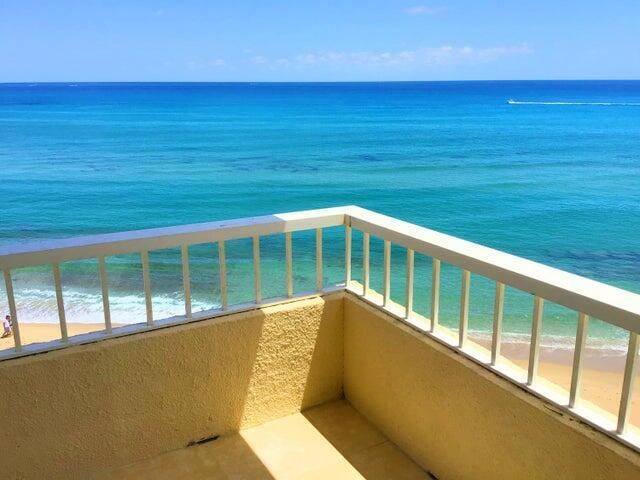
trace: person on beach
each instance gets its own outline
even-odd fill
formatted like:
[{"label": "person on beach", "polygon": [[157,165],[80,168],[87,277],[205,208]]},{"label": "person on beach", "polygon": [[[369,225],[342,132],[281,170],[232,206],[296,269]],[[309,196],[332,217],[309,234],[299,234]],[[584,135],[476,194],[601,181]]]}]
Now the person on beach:
[{"label": "person on beach", "polygon": [[6,315],[4,320],[3,323],[3,333],[1,337],[0,338],[3,338],[8,337],[12,335],[11,319],[11,315]]}]

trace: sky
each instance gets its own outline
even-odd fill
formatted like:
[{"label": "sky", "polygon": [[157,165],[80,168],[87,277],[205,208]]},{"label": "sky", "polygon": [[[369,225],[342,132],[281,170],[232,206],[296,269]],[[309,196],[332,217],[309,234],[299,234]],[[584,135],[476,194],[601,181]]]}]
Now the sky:
[{"label": "sky", "polygon": [[332,0],[192,1],[0,0],[0,82],[93,81],[323,81],[561,79],[640,79],[640,0],[551,0],[437,0]]}]

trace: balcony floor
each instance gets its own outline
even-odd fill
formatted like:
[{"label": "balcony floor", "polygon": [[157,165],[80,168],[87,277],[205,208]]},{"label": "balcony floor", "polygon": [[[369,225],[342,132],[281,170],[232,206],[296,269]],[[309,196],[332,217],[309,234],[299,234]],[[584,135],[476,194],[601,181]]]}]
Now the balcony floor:
[{"label": "balcony floor", "polygon": [[97,476],[103,480],[156,479],[277,479],[389,479],[408,480],[433,478],[418,466],[361,415],[346,401],[340,400],[312,408],[300,414],[295,414],[203,444],[171,452]]}]

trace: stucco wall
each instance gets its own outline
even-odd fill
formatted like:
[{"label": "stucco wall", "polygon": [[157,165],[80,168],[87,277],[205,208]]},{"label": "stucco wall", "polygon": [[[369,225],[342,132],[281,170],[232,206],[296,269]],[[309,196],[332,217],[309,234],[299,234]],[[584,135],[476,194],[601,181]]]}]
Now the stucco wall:
[{"label": "stucco wall", "polygon": [[640,456],[601,434],[551,410],[541,401],[350,295],[340,293],[283,305],[9,361],[0,362],[0,478],[86,478],[89,473],[124,464],[184,446],[189,442],[268,421],[342,396],[343,390],[348,400],[414,460],[442,480],[500,478],[640,479]]},{"label": "stucco wall", "polygon": [[542,402],[488,371],[352,296],[346,295],[344,310],[345,315],[344,332],[345,365],[344,390],[347,399],[411,457],[441,480],[470,479],[640,479],[640,455],[616,443],[604,435],[549,409]]},{"label": "stucco wall", "polygon": [[190,324],[9,361],[0,362],[0,478],[85,478],[87,474],[109,466],[119,465],[185,446],[192,441],[264,422],[342,396],[343,324],[342,293]]}]

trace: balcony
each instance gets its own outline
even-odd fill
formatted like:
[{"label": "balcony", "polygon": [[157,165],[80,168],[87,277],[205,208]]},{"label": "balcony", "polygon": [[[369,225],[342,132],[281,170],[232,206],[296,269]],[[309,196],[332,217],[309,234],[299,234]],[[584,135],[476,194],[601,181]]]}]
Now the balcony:
[{"label": "balcony", "polygon": [[[638,343],[640,328],[639,295],[356,207],[343,207],[221,222],[103,235],[0,248],[8,309],[13,317],[13,345],[5,338],[0,353],[1,414],[3,419],[0,472],[8,478],[365,478],[638,478],[640,474],[640,437],[636,422]],[[31,342],[16,302],[14,281],[17,270],[50,265],[59,323],[59,339]],[[96,258],[105,323],[98,329],[83,332],[67,321],[62,265],[66,262]],[[626,332],[618,398],[612,412],[585,394],[610,376],[590,374],[589,325],[597,319]],[[140,255],[146,321],[124,325],[112,321],[108,258],[124,254]],[[575,311],[574,345],[568,363],[566,389],[543,370],[545,306],[556,305]],[[149,252],[170,248],[179,250],[184,312],[164,319],[154,315],[153,265]],[[219,308],[197,311],[193,307],[190,249],[199,244],[217,249]],[[510,288],[530,299],[530,331],[523,359],[506,351],[505,301]],[[250,239],[251,248],[242,279],[254,297],[236,303],[227,246],[238,239]],[[263,268],[265,253],[265,238],[282,238],[282,296],[268,298]],[[493,289],[479,288],[483,301],[492,304],[490,329],[480,333],[473,325],[474,285],[493,284]],[[315,289],[298,292],[295,260],[301,257],[313,264]],[[458,273],[456,315],[452,324],[445,280],[452,270]],[[305,232],[313,238],[294,250],[294,237]],[[340,259],[335,256],[336,232],[340,232]],[[426,276],[430,289],[422,288]]]}]

